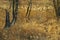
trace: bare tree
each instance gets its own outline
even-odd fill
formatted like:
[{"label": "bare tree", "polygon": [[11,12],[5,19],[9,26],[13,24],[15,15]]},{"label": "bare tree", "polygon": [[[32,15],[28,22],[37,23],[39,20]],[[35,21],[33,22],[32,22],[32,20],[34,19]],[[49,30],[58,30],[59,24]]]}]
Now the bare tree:
[{"label": "bare tree", "polygon": [[17,19],[18,7],[18,0],[10,0],[12,1],[8,0],[10,1],[10,9],[12,6],[12,12],[13,18],[11,22],[10,23],[10,18],[9,11],[6,9],[5,8],[6,14],[6,20],[5,27],[3,28],[8,28],[12,25],[14,25]]},{"label": "bare tree", "polygon": [[10,22],[9,11],[8,13],[7,9],[5,9],[6,13],[6,15],[5,26],[4,28],[9,27],[10,27]]},{"label": "bare tree", "polygon": [[17,18],[18,8],[18,0],[13,0],[12,10],[14,11],[12,11],[13,19],[11,23],[15,23]]},{"label": "bare tree", "polygon": [[28,6],[26,14],[27,19],[29,20],[31,18],[29,18],[32,6],[32,0],[30,0]]},{"label": "bare tree", "polygon": [[54,8],[55,6],[56,16],[58,20],[60,16],[60,9],[59,4],[59,0],[53,0]]}]

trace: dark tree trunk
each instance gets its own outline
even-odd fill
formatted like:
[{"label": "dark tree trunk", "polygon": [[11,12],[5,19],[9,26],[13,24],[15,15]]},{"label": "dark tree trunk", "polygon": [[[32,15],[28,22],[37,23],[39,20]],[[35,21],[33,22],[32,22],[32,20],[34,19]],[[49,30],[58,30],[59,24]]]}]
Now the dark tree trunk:
[{"label": "dark tree trunk", "polygon": [[[8,28],[12,25],[14,25],[17,19],[18,7],[18,0],[13,0],[11,6],[12,4],[12,14],[13,18],[11,22],[10,23],[10,18],[9,13],[7,9],[5,10],[6,12],[6,20],[5,27],[3,28]],[[10,8],[9,7],[9,9],[10,9]]]},{"label": "dark tree trunk", "polygon": [[31,19],[29,18],[31,10],[32,4],[32,0],[30,0],[28,6],[26,14],[26,17],[29,19],[27,20]]},{"label": "dark tree trunk", "polygon": [[4,28],[9,28],[10,26],[10,20],[9,13],[5,8],[6,13],[6,17],[5,26]]},{"label": "dark tree trunk", "polygon": [[56,16],[58,20],[60,16],[60,9],[59,4],[59,0],[53,0],[54,8],[55,6]]},{"label": "dark tree trunk", "polygon": [[12,24],[13,23],[14,25],[17,19],[18,7],[18,0],[13,0],[12,10],[14,11],[12,11],[13,19],[11,23]]}]

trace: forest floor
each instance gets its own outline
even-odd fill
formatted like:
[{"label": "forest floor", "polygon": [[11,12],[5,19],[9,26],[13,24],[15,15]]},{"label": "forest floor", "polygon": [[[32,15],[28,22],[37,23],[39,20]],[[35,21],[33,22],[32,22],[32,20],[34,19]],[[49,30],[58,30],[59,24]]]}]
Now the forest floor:
[{"label": "forest floor", "polygon": [[[2,8],[4,9],[0,8],[0,40],[60,40],[60,20],[57,20],[57,19],[54,7],[53,6],[49,6],[47,7],[42,5],[38,6],[34,5],[32,6],[29,18],[31,19],[28,20],[26,16],[27,6],[26,5],[22,6],[24,5],[20,6],[19,6],[17,18],[17,20],[15,24],[16,25],[13,25],[9,28],[8,29],[4,29],[5,24],[5,20],[6,14],[4,8]],[[9,11],[10,13],[10,20],[12,20],[12,17],[11,10]]]}]

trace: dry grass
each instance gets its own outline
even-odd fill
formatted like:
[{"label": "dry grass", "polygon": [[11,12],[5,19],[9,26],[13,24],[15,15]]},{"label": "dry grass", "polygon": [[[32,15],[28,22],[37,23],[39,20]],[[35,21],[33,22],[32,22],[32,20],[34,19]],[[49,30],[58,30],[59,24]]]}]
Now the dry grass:
[{"label": "dry grass", "polygon": [[[1,8],[0,10],[0,14],[1,12],[0,17],[0,40],[60,40],[60,25],[59,21],[56,20],[56,15],[54,9],[54,7],[52,6],[47,6],[50,7],[48,10],[46,6],[46,8],[45,10],[43,5],[42,7],[42,5],[40,6],[36,6],[35,11],[33,7],[32,7],[30,16],[30,20],[27,21],[29,22],[25,21],[28,19],[25,17],[26,12],[26,8],[21,8],[23,5],[20,7],[19,6],[18,16],[17,20],[14,26],[13,24],[8,30],[3,29],[5,24],[5,13],[4,9],[3,12]],[[43,9],[38,9],[39,7],[43,8]],[[28,6],[23,6],[26,7]],[[10,12],[11,12],[11,11],[10,10]],[[12,16],[12,15],[11,14],[11,16]],[[10,18],[11,18],[11,17],[10,16]]]}]

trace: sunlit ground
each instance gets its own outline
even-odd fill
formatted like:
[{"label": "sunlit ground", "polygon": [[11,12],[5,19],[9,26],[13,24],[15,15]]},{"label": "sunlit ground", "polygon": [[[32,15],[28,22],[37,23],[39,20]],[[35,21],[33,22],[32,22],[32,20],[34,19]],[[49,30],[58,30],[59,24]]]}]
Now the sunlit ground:
[{"label": "sunlit ground", "polygon": [[[4,9],[0,8],[0,40],[60,40],[60,20],[57,20],[56,13],[55,15],[55,10],[53,6],[49,6],[47,7],[42,5],[38,6],[34,5],[32,6],[30,15],[30,19],[29,21],[26,17],[27,6],[25,4],[24,8],[23,5],[21,6],[19,6],[18,13],[17,17],[18,17],[16,22],[15,25],[13,25],[9,28],[6,30],[7,29],[3,29],[5,25],[5,18],[6,14],[4,8],[2,8]],[[10,20],[12,20],[11,9],[8,9],[10,13]]]}]

